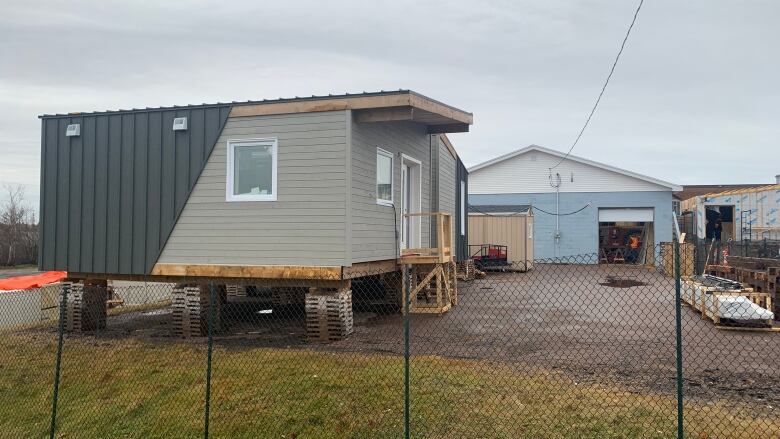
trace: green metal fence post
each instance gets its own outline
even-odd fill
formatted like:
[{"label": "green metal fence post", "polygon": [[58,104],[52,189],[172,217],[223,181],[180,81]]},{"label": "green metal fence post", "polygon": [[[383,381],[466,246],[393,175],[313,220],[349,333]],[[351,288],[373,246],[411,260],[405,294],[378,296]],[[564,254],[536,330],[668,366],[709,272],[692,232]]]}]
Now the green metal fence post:
[{"label": "green metal fence post", "polygon": [[677,435],[679,439],[683,439],[684,435],[683,428],[683,372],[682,349],[681,314],[681,282],[680,259],[680,245],[679,240],[675,237],[674,241],[675,281],[675,297],[676,351],[677,393]]},{"label": "green metal fence post", "polygon": [[208,439],[209,435],[210,400],[211,394],[212,357],[213,347],[213,331],[215,307],[215,298],[213,282],[209,282],[209,313],[207,334],[208,332],[207,353],[206,388],[204,415],[204,438]]},{"label": "green metal fence post", "polygon": [[61,294],[59,320],[58,331],[58,344],[56,356],[54,383],[49,434],[50,439],[55,438],[56,421],[59,387],[61,372],[61,360],[64,341],[64,323],[65,319],[67,295],[69,288],[65,286],[61,286]]},{"label": "green metal fence post", "polygon": [[410,297],[411,281],[411,274],[408,266],[405,265],[403,275],[404,305],[403,309],[404,319],[403,323],[404,327],[404,418],[404,438],[410,439],[410,366],[409,362],[410,356],[410,330],[409,313],[411,301]]}]

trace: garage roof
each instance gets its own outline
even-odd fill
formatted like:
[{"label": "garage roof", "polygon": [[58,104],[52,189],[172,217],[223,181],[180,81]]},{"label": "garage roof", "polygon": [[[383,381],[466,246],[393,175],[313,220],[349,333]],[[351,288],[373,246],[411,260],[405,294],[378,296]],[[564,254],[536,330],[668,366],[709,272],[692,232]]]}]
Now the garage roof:
[{"label": "garage roof", "polygon": [[641,180],[668,188],[674,192],[682,190],[681,186],[665,181],[609,165],[572,155],[567,155],[562,152],[537,145],[531,145],[495,158],[474,166],[468,169],[470,173],[522,155],[532,151],[537,151],[561,158],[565,158],[570,161],[580,163],[620,174]]}]

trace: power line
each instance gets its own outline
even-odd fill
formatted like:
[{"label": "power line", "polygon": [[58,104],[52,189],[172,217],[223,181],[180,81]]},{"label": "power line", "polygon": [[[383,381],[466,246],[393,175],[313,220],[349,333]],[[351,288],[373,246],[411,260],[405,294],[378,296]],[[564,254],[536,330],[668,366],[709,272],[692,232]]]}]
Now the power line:
[{"label": "power line", "polygon": [[558,213],[558,214],[546,211],[535,206],[531,207],[536,210],[544,213],[549,215],[558,216],[566,216],[575,214],[580,212],[587,208],[592,204],[590,202],[586,204],[586,205],[579,209],[571,212],[565,213]]},{"label": "power line", "polygon": [[632,20],[620,47],[619,51],[613,63],[609,73],[596,101],[591,110],[590,113],[578,135],[570,148],[564,156],[553,166],[548,169],[552,170],[558,166],[567,158],[579,141],[588,125],[597,108],[609,82],[615,70],[617,64],[623,51],[632,29],[636,21],[638,14],[641,9],[644,0],[640,0],[639,4],[635,12]]}]

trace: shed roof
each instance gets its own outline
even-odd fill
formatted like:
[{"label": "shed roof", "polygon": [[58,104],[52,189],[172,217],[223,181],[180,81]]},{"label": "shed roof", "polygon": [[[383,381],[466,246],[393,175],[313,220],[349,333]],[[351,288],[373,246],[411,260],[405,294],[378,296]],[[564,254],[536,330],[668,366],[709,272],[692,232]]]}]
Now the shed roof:
[{"label": "shed roof", "polygon": [[676,192],[682,190],[681,186],[669,182],[644,175],[602,163],[590,160],[570,154],[566,155],[565,153],[538,145],[533,144],[528,146],[484,162],[467,169],[470,173],[513,158],[532,151],[537,151],[541,152],[569,160],[631,177],[666,187]]},{"label": "shed roof", "polygon": [[529,213],[531,209],[531,205],[520,205],[516,204],[510,205],[475,205],[469,204],[469,213],[484,214],[518,214]]}]

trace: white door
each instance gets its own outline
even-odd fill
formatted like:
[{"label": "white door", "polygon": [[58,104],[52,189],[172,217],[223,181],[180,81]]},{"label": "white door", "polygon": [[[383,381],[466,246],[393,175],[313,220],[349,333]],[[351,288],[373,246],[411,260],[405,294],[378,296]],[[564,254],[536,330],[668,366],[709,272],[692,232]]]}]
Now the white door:
[{"label": "white door", "polygon": [[409,232],[410,230],[411,218],[405,215],[410,213],[411,200],[410,196],[411,192],[410,176],[411,172],[409,165],[405,163],[402,163],[401,170],[402,192],[402,215],[401,236],[402,248],[411,248],[411,236]]},{"label": "white door", "polygon": [[401,226],[401,248],[419,248],[421,245],[421,217],[417,216],[405,216],[408,214],[421,213],[421,162],[407,156],[403,155],[401,166],[401,209],[402,213]]}]

